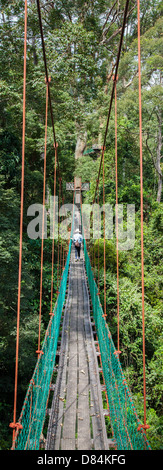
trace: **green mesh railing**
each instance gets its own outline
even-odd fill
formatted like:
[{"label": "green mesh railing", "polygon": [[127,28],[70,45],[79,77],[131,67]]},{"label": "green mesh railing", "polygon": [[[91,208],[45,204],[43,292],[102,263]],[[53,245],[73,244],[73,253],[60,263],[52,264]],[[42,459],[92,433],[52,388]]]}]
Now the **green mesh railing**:
[{"label": "green mesh railing", "polygon": [[53,314],[47,328],[41,350],[43,354],[39,355],[34,372],[27,391],[20,417],[18,422],[22,427],[22,429],[17,429],[14,442],[13,443],[12,450],[38,450],[39,446],[40,436],[42,431],[46,413],[46,408],[49,395],[50,384],[55,363],[56,353],[62,312],[65,299],[71,250],[72,241],[70,238],[69,249],[65,266],[61,280],[60,291],[53,312]]},{"label": "green mesh railing", "polygon": [[[135,410],[134,404],[122,370],[118,355],[115,348],[100,302],[96,283],[94,279],[86,244],[84,237],[83,238],[86,269],[90,291],[93,308],[93,312],[100,349],[103,372],[106,388],[108,400],[110,420],[113,434],[116,444],[118,450],[141,450],[150,449],[150,446]],[[62,277],[60,287],[60,292],[57,299],[52,316],[47,329],[42,347],[42,353],[38,358],[34,372],[27,391],[20,417],[18,422],[22,429],[18,427],[15,435],[15,439],[13,443],[12,450],[39,450],[40,437],[44,424],[51,380],[55,363],[56,353],[62,312],[65,299],[71,251],[72,241],[70,238],[69,249],[65,267]],[[73,223],[72,227],[71,236],[73,232]]]},{"label": "green mesh railing", "polygon": [[85,263],[93,309],[93,313],[94,317],[100,350],[103,372],[106,388],[109,406],[109,414],[113,435],[116,442],[116,446],[118,450],[143,450],[150,449],[150,446],[147,440],[146,435],[143,429],[138,430],[138,427],[142,425],[136,413],[131,394],[127,385],[115,347],[108,326],[104,317],[104,313],[99,299],[98,290],[91,267],[90,259],[88,254],[85,239],[84,241],[84,247]]}]

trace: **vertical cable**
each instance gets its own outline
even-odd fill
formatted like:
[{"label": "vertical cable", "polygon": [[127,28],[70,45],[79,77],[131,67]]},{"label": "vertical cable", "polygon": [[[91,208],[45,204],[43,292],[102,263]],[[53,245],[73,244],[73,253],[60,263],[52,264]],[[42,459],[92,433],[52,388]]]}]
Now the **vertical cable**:
[{"label": "vertical cable", "polygon": [[97,196],[98,212],[98,294],[100,294],[100,290],[99,285],[100,284],[99,279],[99,186],[98,184],[97,191]]},{"label": "vertical cable", "polygon": [[44,239],[44,230],[45,210],[45,199],[46,179],[46,157],[47,137],[47,127],[48,107],[48,87],[49,85],[47,79],[45,79],[46,83],[46,103],[45,122],[45,137],[44,156],[44,170],[43,189],[43,205],[42,224],[42,233],[41,252],[41,265],[40,284],[40,297],[39,316],[39,324],[38,343],[38,350],[35,352],[39,355],[41,352],[40,347],[41,327],[41,323],[42,303],[42,289],[43,269],[43,259]]},{"label": "vertical cable", "polygon": [[59,206],[58,223],[58,254],[57,271],[57,294],[59,294],[59,289],[58,291],[59,285],[60,269],[60,249],[59,236],[60,220],[59,216],[60,212],[60,206],[61,190],[61,179],[59,176]]},{"label": "vertical cable", "polygon": [[105,231],[105,178],[104,161],[104,152],[105,148],[103,145],[102,151],[103,169],[103,226],[104,244],[104,315],[106,319],[106,248]]},{"label": "vertical cable", "polygon": [[[62,277],[62,273],[64,265],[64,243],[62,239],[62,236],[61,239],[61,272],[60,276]],[[62,207],[64,204],[64,199],[62,195]],[[61,221],[62,223],[63,221],[63,217],[64,217],[62,214]]]},{"label": "vertical cable", "polygon": [[115,168],[116,188],[116,249],[117,267],[117,353],[118,353],[122,352],[119,349],[119,256],[118,237],[118,174],[117,155],[117,94],[116,83],[118,79],[117,75],[116,80],[113,76],[113,80],[115,79],[115,86],[114,91],[115,89]]},{"label": "vertical cable", "polygon": [[53,293],[53,283],[54,273],[53,275],[54,269],[54,239],[55,221],[55,209],[56,191],[56,176],[57,158],[57,149],[58,143],[54,144],[55,152],[55,157],[54,174],[54,197],[53,214],[53,230],[52,247],[52,266],[51,283],[51,298],[50,315],[54,314],[53,313],[52,311]]},{"label": "vertical cable", "polygon": [[94,247],[93,245],[94,251],[94,280],[96,280],[96,259],[95,246],[95,240],[94,243]]},{"label": "vertical cable", "polygon": [[142,291],[142,323],[143,345],[143,380],[144,402],[144,426],[142,426],[145,430],[149,427],[146,423],[146,388],[145,365],[145,326],[144,303],[144,255],[143,232],[143,167],[142,144],[142,115],[141,92],[141,60],[140,37],[140,2],[141,1],[137,0],[137,8],[138,30],[138,64],[139,86],[139,132],[140,154],[140,188],[141,210],[141,269]]},{"label": "vertical cable", "polygon": [[23,117],[22,140],[22,159],[21,182],[21,194],[20,217],[20,231],[19,254],[19,260],[18,283],[18,289],[17,312],[17,329],[16,348],[15,371],[15,378],[14,401],[13,423],[10,423],[10,426],[13,430],[13,442],[15,437],[15,429],[22,426],[18,423],[16,423],[17,399],[18,372],[18,367],[19,345],[19,335],[20,313],[20,307],[21,285],[22,263],[22,247],[23,225],[23,217],[24,195],[24,173],[25,151],[25,129],[26,107],[26,63],[27,41],[27,0],[25,0],[25,7],[24,30],[24,65],[23,88]]}]

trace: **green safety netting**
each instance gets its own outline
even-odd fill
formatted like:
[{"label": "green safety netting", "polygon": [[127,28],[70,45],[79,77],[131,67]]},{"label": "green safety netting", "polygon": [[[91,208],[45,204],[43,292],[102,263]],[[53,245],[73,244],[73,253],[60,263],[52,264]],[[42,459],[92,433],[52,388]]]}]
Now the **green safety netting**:
[{"label": "green safety netting", "polygon": [[[93,308],[93,312],[100,349],[103,373],[106,387],[109,407],[109,413],[112,430],[118,450],[140,450],[151,449],[135,409],[131,394],[126,382],[118,356],[101,306],[96,283],[94,279],[89,256],[87,251],[86,242],[83,235],[85,263],[91,297]],[[28,388],[19,420],[22,429],[18,427],[13,444],[12,449],[21,450],[39,450],[40,437],[44,424],[51,380],[54,368],[62,312],[65,299],[70,259],[72,243],[70,238],[68,254],[60,285],[60,291],[53,311],[54,315],[52,316],[47,329],[42,347],[42,353],[38,358],[34,372]],[[73,230],[73,223],[72,228],[71,235]]]},{"label": "green safety netting", "polygon": [[18,423],[22,426],[22,429],[17,429],[14,442],[13,443],[12,450],[38,450],[39,446],[40,436],[42,431],[46,413],[46,408],[49,395],[50,384],[54,368],[55,362],[58,338],[59,334],[60,324],[63,307],[65,300],[69,266],[70,260],[72,240],[70,239],[68,255],[61,279],[60,290],[53,312],[54,314],[49,322],[45,335],[44,341],[41,348],[43,354],[39,355],[33,375],[28,388]]},{"label": "green safety netting", "polygon": [[88,280],[93,309],[93,313],[100,350],[102,366],[109,406],[109,413],[113,436],[116,442],[116,446],[118,450],[145,450],[150,448],[145,432],[142,428],[139,431],[138,428],[141,424],[136,412],[135,409],[130,391],[128,387],[123,373],[118,354],[117,353],[108,326],[104,317],[104,313],[100,301],[97,287],[92,270],[89,256],[87,250],[85,238],[84,241],[84,252],[86,269]]}]

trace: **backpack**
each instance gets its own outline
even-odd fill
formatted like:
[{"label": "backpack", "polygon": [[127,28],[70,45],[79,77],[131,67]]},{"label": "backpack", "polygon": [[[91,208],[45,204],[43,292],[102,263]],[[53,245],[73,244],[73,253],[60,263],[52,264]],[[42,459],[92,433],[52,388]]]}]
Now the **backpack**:
[{"label": "backpack", "polygon": [[80,246],[79,241],[78,243],[78,239],[75,243],[75,246],[78,247]]}]

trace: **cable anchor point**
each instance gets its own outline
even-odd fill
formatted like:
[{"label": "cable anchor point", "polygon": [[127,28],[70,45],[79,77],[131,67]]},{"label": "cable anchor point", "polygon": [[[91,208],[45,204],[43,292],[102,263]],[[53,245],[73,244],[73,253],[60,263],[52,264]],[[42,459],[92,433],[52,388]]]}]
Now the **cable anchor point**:
[{"label": "cable anchor point", "polygon": [[139,430],[144,429],[145,431],[150,428],[150,425],[146,424],[140,424],[137,429],[137,431],[141,431]]},{"label": "cable anchor point", "polygon": [[23,429],[23,427],[18,421],[17,423],[11,422],[9,425],[10,428],[15,429],[19,429],[19,430]]},{"label": "cable anchor point", "polygon": [[42,355],[45,353],[41,350],[39,349],[37,350],[36,351],[36,352],[39,356],[39,354]]},{"label": "cable anchor point", "polygon": [[45,77],[45,82],[46,84],[51,82],[51,77],[48,77],[48,79],[46,75]]},{"label": "cable anchor point", "polygon": [[121,354],[121,350],[116,350],[114,353],[114,355],[118,355],[117,356]]}]

